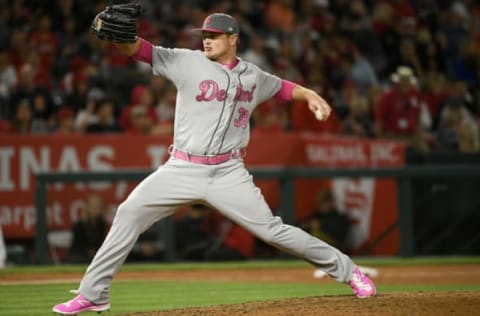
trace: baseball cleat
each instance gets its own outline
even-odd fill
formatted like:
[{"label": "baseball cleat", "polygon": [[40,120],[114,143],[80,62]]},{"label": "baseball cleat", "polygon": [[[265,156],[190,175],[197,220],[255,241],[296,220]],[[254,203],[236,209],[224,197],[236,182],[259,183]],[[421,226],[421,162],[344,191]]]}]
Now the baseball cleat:
[{"label": "baseball cleat", "polygon": [[110,303],[99,304],[95,304],[87,299],[81,294],[78,294],[76,297],[69,301],[55,305],[52,309],[54,313],[55,312],[62,315],[75,315],[80,313],[89,311],[93,312],[97,312],[99,313],[110,309]]},{"label": "baseball cleat", "polygon": [[348,283],[351,287],[355,295],[359,298],[366,298],[374,296],[376,293],[376,288],[373,282],[367,276],[362,273],[358,267],[356,267],[353,272],[350,280]]}]

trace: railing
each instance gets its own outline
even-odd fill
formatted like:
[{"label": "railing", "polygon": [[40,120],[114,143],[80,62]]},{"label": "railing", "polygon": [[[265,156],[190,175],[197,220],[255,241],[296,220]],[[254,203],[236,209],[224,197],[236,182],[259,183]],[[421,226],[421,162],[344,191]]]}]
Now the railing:
[{"label": "railing", "polygon": [[[411,180],[421,178],[480,178],[480,165],[430,165],[428,166],[408,166],[400,168],[359,168],[325,169],[301,167],[289,168],[254,168],[249,170],[252,174],[255,180],[280,180],[280,200],[278,213],[285,223],[293,224],[295,219],[294,210],[294,179],[299,178],[317,179],[322,178],[351,177],[397,178],[399,218],[398,222],[400,233],[400,255],[406,257],[415,255],[412,203]],[[47,230],[47,214],[46,210],[48,190],[48,184],[58,182],[124,181],[134,181],[144,179],[152,170],[118,170],[111,172],[52,172],[36,174],[36,194],[35,201],[37,213],[37,229],[35,243],[36,263],[43,264],[48,263]],[[175,258],[174,235],[172,219],[166,217],[165,234],[165,259],[172,262]]]}]

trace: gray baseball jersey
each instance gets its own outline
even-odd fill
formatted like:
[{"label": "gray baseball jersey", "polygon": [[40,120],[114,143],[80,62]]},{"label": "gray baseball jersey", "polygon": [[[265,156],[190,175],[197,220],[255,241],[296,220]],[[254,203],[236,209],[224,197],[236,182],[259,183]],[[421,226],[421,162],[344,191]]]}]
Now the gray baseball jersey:
[{"label": "gray baseball jersey", "polygon": [[223,153],[246,146],[249,140],[249,117],[256,106],[276,94],[281,89],[281,79],[263,71],[251,63],[241,61],[231,70],[206,58],[202,52],[183,49],[168,49],[160,47],[155,47],[153,53],[153,70],[155,75],[163,75],[172,81],[177,87],[177,96],[174,135],[174,146],[184,151],[197,155],[209,155]]},{"label": "gray baseball jersey", "polygon": [[[286,252],[302,258],[327,272],[331,277],[341,282],[347,282],[351,277],[354,265],[350,258],[335,248],[296,227],[284,224],[280,218],[273,215],[258,188],[254,185],[252,177],[245,168],[242,157],[237,156],[222,163],[212,165],[199,163],[171,156],[169,160],[140,183],[119,207],[108,235],[89,266],[80,285],[80,292],[89,300],[97,304],[108,302],[112,278],[128,255],[139,235],[155,222],[174,213],[176,207],[195,202],[208,204],[264,241]],[[265,72],[248,62],[241,61],[231,70],[206,58],[202,52],[182,49],[170,49],[155,47],[153,51],[153,73],[169,78],[176,86],[178,91],[175,121],[174,147],[193,155],[216,155],[245,147],[249,139],[249,117],[257,105],[275,95],[281,88],[281,79]]]}]

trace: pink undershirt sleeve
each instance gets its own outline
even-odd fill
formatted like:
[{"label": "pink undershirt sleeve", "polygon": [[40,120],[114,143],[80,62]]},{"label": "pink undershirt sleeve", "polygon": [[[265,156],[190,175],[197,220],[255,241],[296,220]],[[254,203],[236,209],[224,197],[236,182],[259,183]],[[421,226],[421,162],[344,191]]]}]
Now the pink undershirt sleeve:
[{"label": "pink undershirt sleeve", "polygon": [[296,84],[290,81],[286,80],[282,80],[281,83],[281,88],[274,97],[277,99],[288,101],[292,100],[292,92],[296,85]]},{"label": "pink undershirt sleeve", "polygon": [[140,38],[140,46],[136,53],[130,57],[134,58],[133,59],[147,63],[151,65],[152,65],[152,59],[153,47],[151,43],[147,41],[142,38]]}]

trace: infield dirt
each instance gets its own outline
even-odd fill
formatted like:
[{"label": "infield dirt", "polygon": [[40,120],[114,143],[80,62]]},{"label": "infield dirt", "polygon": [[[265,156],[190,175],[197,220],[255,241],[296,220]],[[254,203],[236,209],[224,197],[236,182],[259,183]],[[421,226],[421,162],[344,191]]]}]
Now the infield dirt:
[{"label": "infield dirt", "polygon": [[[140,313],[127,314],[129,316],[221,316],[244,315],[267,316],[311,316],[380,315],[423,315],[427,316],[454,315],[480,315],[480,292],[425,292],[381,293],[371,299],[358,299],[353,296],[328,296],[286,299],[282,300],[255,302],[240,304],[171,310],[162,312]],[[374,279],[377,285],[388,284],[422,284],[437,285],[460,284],[480,284],[480,266],[476,265],[468,266],[461,266],[450,265],[446,266],[427,266],[389,267],[379,268],[379,276]],[[327,278],[319,280],[313,278],[311,269],[301,268],[297,269],[281,269],[205,271],[178,271],[173,273],[161,272],[154,276],[162,279],[203,280],[207,277],[210,280],[252,281],[279,282],[336,282]],[[129,273],[121,276],[138,278],[142,276]]]}]

